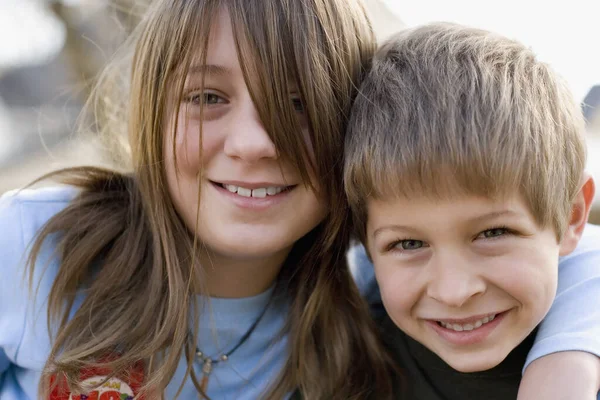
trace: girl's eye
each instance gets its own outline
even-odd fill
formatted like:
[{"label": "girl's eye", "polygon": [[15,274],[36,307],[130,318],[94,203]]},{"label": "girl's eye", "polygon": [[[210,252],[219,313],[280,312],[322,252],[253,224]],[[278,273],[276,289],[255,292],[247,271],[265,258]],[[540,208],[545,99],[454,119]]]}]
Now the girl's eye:
[{"label": "girl's eye", "polygon": [[481,233],[480,236],[484,238],[494,238],[499,237],[505,235],[509,232],[507,228],[499,227],[497,228],[489,229]]},{"label": "girl's eye", "polygon": [[303,113],[304,111],[304,107],[302,102],[300,98],[298,97],[292,97],[292,103],[294,108],[296,112]]},{"label": "girl's eye", "polygon": [[216,94],[212,93],[192,93],[185,98],[185,101],[194,105],[200,105],[202,101],[203,105],[213,105],[223,103],[226,101],[221,97]]},{"label": "girl's eye", "polygon": [[397,242],[394,246],[395,248],[399,248],[403,250],[417,250],[426,246],[424,242],[419,240],[408,239],[406,240],[402,240]]},{"label": "girl's eye", "polygon": [[204,104],[216,104],[220,103],[222,99],[217,95],[212,93],[205,93],[204,96]]}]

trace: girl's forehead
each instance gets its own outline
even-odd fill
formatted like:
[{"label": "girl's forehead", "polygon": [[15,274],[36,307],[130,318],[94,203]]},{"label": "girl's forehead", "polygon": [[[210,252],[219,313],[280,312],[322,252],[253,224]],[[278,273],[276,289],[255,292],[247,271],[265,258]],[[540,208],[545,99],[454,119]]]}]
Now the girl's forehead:
[{"label": "girl's forehead", "polygon": [[[223,74],[228,72],[232,65],[239,64],[236,43],[229,13],[226,8],[220,7],[210,22],[209,31],[201,30],[200,37],[193,38],[190,42],[193,46],[188,68],[188,74]],[[207,41],[204,37],[208,33]],[[246,41],[242,40],[242,44]]]},{"label": "girl's forehead", "polygon": [[[230,14],[227,8],[222,7],[218,9],[216,14],[211,22],[208,41],[207,56],[213,58],[226,57],[230,56],[230,52],[236,53],[236,41],[234,36],[234,32]],[[242,40],[241,42],[243,46],[244,40]]]},{"label": "girl's forehead", "polygon": [[[180,79],[191,80],[198,78],[207,77],[226,78],[237,73],[241,73],[241,68],[238,56],[236,41],[233,30],[228,10],[225,8],[220,8],[214,17],[211,22],[207,42],[201,37],[194,38],[191,42],[193,47],[187,64],[183,62],[178,65],[174,72],[176,77]],[[246,41],[240,41],[241,45]]]},{"label": "girl's forehead", "polygon": [[[202,46],[203,40],[198,40],[197,49],[191,58],[187,71],[187,79],[193,79],[197,77],[225,78],[243,74],[243,62],[249,78],[253,79],[252,75],[260,74],[262,62],[256,48],[250,44],[251,39],[244,35],[252,30],[239,26],[235,29],[228,7],[222,6],[217,11],[211,22],[206,49]],[[280,81],[285,79],[291,90],[296,91],[298,85],[297,78],[291,73],[292,67],[284,66],[287,71],[282,74],[277,74]],[[268,46],[259,46],[268,53]],[[241,20],[236,21],[237,25],[245,22]],[[240,52],[244,58],[240,61]],[[248,68],[253,65],[257,68]],[[270,77],[271,80],[278,77]]]}]

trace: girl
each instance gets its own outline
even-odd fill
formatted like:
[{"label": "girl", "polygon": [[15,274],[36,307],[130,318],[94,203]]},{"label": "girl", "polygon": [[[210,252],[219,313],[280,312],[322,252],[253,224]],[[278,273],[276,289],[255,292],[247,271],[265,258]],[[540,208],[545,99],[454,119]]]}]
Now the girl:
[{"label": "girl", "polygon": [[[344,261],[348,240],[345,203],[341,182],[343,131],[355,89],[376,45],[362,6],[355,0],[300,1],[193,0],[162,0],[154,3],[135,33],[128,104],[109,103],[113,110],[126,113],[132,168],[127,172],[90,168],[72,169],[55,174],[69,187],[21,192],[2,198],[0,222],[16,229],[1,236],[2,282],[0,298],[0,398],[5,399],[34,399],[38,384],[41,398],[67,399],[81,392],[101,399],[124,398],[142,393],[148,397],[237,399],[284,398],[297,388],[307,399],[388,397],[391,389],[386,364],[367,313]],[[19,285],[25,253],[28,258],[31,293]]]}]

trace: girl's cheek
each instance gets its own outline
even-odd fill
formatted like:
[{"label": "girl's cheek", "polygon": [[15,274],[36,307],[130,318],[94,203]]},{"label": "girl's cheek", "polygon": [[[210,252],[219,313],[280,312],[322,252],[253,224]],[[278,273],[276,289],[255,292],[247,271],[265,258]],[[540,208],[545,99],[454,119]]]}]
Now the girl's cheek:
[{"label": "girl's cheek", "polygon": [[314,148],[309,129],[308,129],[307,125],[302,125],[302,132],[304,140],[309,150],[309,152],[310,158],[312,163],[316,162],[316,159],[315,152]]},{"label": "girl's cheek", "polygon": [[198,170],[200,158],[200,138],[199,125],[193,121],[187,120],[180,117],[177,126],[177,131],[173,132],[174,124],[167,133],[174,139],[174,145],[172,139],[167,141],[169,147],[165,149],[168,153],[167,160],[175,160],[173,153],[176,152],[176,158],[177,166],[182,172],[195,174]]}]

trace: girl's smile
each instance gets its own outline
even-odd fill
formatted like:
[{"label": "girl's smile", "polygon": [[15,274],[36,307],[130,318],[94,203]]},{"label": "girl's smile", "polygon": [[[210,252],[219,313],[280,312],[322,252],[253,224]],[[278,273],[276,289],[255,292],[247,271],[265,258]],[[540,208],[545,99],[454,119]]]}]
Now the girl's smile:
[{"label": "girl's smile", "polygon": [[286,201],[295,194],[294,190],[298,185],[278,185],[274,183],[256,183],[234,182],[237,184],[225,183],[219,183],[211,181],[213,187],[219,194],[223,196],[226,202],[229,202],[235,206],[246,210],[260,212],[279,205]]}]

